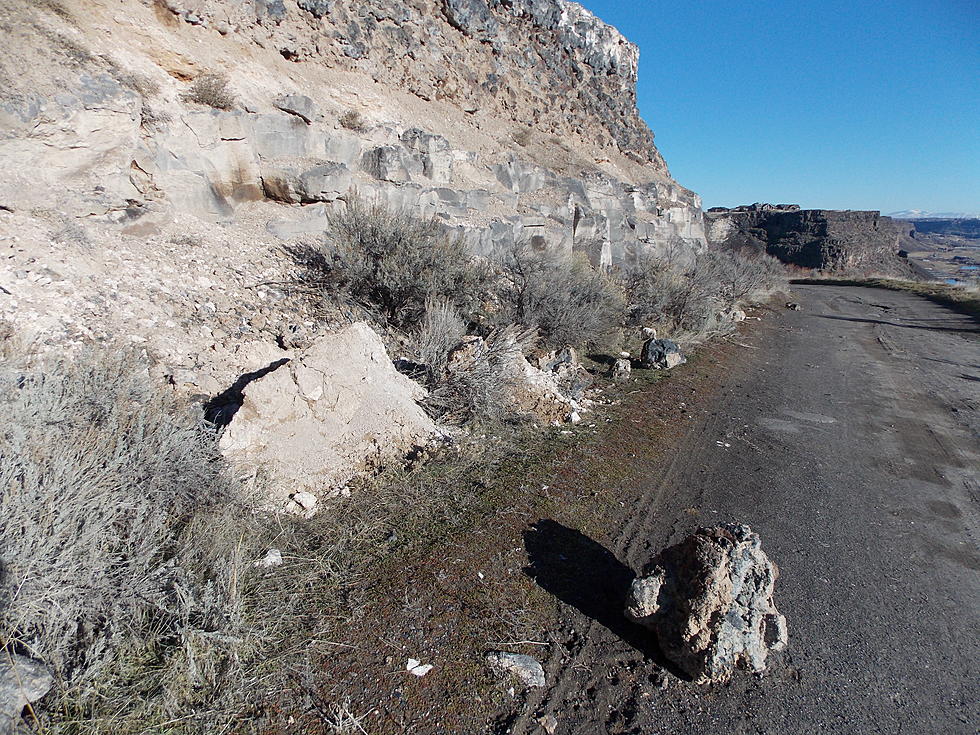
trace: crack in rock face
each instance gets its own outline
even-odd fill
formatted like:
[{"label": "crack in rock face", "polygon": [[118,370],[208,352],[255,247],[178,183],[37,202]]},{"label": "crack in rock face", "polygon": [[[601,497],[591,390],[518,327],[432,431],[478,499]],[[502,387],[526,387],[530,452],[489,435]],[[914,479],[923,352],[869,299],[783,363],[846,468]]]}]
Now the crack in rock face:
[{"label": "crack in rock face", "polygon": [[680,543],[664,550],[651,562],[648,573],[634,580],[627,601],[626,616],[655,632],[664,655],[699,683],[728,681],[739,665],[759,674],[766,669],[768,652],[782,650],[787,642],[786,622],[773,603],[773,592],[778,569],[761,549],[760,537],[745,525],[728,524],[716,527],[700,529]]}]

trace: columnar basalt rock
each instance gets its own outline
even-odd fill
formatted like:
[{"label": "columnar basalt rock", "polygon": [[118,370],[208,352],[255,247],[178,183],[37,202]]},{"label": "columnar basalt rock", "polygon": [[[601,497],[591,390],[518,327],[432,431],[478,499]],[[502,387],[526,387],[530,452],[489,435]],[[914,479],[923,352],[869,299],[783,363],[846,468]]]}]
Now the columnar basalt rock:
[{"label": "columnar basalt rock", "polygon": [[[384,0],[293,3],[172,0],[152,11],[135,0],[124,0],[130,12],[102,15],[77,0],[67,0],[64,18],[21,0],[11,17],[31,27],[58,26],[70,15],[80,51],[66,60],[54,34],[26,33],[10,58],[0,62],[19,69],[0,109],[0,161],[8,171],[34,170],[29,187],[16,175],[0,183],[0,200],[19,210],[52,205],[94,224],[117,224],[136,232],[150,232],[189,215],[211,222],[239,223],[243,207],[264,199],[292,205],[337,201],[357,193],[441,218],[448,229],[462,234],[478,254],[496,254],[523,240],[552,249],[583,251],[597,267],[629,262],[640,250],[697,250],[706,244],[699,198],[671,179],[635,104],[638,51],[621,34],[578,5],[564,0],[424,0],[410,4]],[[214,110],[188,100],[188,81],[214,68],[225,68],[237,107]],[[267,218],[276,236],[307,237],[322,220],[287,210]],[[332,175],[326,187],[308,186],[303,173],[343,164],[352,177]],[[115,55],[138,71],[128,72],[114,58],[84,51],[108,29]],[[354,130],[339,121],[353,111],[364,119]],[[142,42],[129,44],[130,25],[139,26]],[[48,58],[45,65],[17,64],[29,58]]]}]

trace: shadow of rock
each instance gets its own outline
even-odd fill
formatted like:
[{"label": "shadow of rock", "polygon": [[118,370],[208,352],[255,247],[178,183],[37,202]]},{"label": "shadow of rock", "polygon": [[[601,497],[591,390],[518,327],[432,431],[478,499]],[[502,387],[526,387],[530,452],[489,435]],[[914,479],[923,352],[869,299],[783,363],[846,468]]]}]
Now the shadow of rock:
[{"label": "shadow of rock", "polygon": [[690,678],[665,658],[653,633],[627,619],[624,614],[625,599],[635,575],[631,569],[619,561],[613,553],[586,535],[550,519],[539,520],[523,534],[530,564],[524,570],[543,589],[600,624],[648,658],[678,677],[686,680]]},{"label": "shadow of rock", "polygon": [[237,379],[233,385],[207,402],[204,407],[204,418],[216,428],[223,428],[228,425],[244,402],[244,389],[252,382],[270,373],[289,362],[289,358],[282,358],[259,370],[244,374]]}]

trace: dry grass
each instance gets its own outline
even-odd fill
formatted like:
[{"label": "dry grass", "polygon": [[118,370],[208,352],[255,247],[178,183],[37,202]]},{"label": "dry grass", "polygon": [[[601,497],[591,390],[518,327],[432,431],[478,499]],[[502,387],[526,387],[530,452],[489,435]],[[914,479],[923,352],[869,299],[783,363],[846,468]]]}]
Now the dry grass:
[{"label": "dry grass", "polygon": [[[518,450],[507,431],[454,445],[413,467],[392,466],[354,484],[351,499],[340,498],[312,519],[261,513],[226,472],[211,429],[201,423],[199,412],[182,405],[150,379],[145,360],[132,353],[86,351],[69,360],[7,360],[0,365],[0,399],[5,418],[0,427],[0,520],[3,605],[0,609],[0,646],[40,659],[56,673],[56,688],[37,708],[44,732],[94,734],[251,732],[264,726],[262,705],[296,684],[293,676],[329,652],[339,624],[355,611],[373,569],[396,554],[413,554],[492,508],[487,482]],[[335,732],[356,732],[362,718],[341,705],[328,716]],[[283,565],[267,568],[254,565],[271,547],[282,551]]]},{"label": "dry grass", "polygon": [[233,110],[237,104],[237,99],[229,86],[229,79],[225,74],[209,72],[200,75],[193,81],[190,88],[184,95],[184,100],[220,110]]},{"label": "dry grass", "polygon": [[524,245],[518,245],[500,263],[502,274],[496,294],[500,307],[495,317],[499,325],[518,324],[538,330],[543,344],[549,347],[573,346],[602,349],[616,343],[625,317],[625,303],[621,287],[609,276],[593,269],[582,253],[537,252]]}]

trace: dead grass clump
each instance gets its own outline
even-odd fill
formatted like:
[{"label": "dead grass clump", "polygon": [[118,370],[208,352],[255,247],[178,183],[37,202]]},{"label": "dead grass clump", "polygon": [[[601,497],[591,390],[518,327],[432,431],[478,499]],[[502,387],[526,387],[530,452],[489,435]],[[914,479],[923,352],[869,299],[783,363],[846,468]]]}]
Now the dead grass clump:
[{"label": "dead grass clump", "polygon": [[231,110],[237,105],[236,97],[229,87],[229,80],[225,74],[209,72],[200,75],[193,81],[191,86],[184,96],[184,100],[221,110]]},{"label": "dead grass clump", "polygon": [[537,329],[546,347],[558,347],[568,345],[590,348],[602,348],[614,342],[623,323],[625,304],[622,289],[611,277],[593,269],[584,255],[534,251],[525,245],[518,245],[500,262],[503,274],[497,294],[500,304],[498,324],[518,324]]},{"label": "dead grass clump", "polygon": [[192,716],[198,707],[207,707],[235,669],[241,641],[236,631],[240,601],[241,501],[220,460],[214,438],[195,415],[155,387],[142,360],[133,354],[85,351],[68,360],[41,360],[35,365],[10,360],[0,364],[0,399],[5,420],[0,425],[0,523],[3,606],[0,610],[0,639],[4,648],[40,659],[56,674],[57,717],[91,722],[90,732],[126,732],[126,719]]},{"label": "dead grass clump", "polygon": [[424,405],[440,422],[460,425],[478,423],[493,427],[513,421],[519,417],[514,399],[517,384],[520,377],[518,370],[526,352],[534,340],[535,333],[512,326],[490,332],[486,337],[466,336],[466,325],[450,303],[443,301],[429,301],[423,322],[413,335],[416,355],[421,364],[419,379],[430,390]]},{"label": "dead grass clump", "polygon": [[349,109],[343,113],[339,119],[341,126],[354,132],[364,132],[367,128],[367,122],[358,110]]}]

